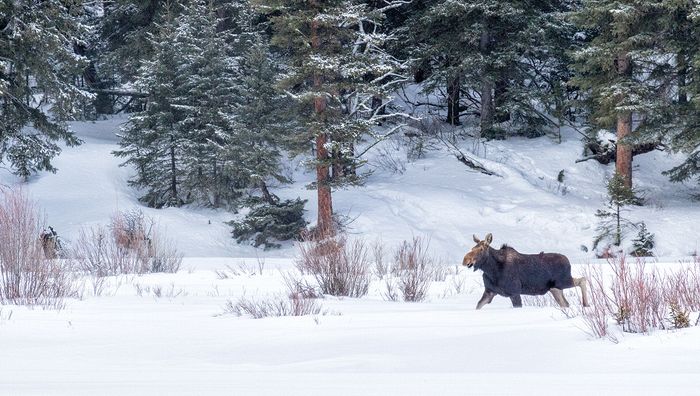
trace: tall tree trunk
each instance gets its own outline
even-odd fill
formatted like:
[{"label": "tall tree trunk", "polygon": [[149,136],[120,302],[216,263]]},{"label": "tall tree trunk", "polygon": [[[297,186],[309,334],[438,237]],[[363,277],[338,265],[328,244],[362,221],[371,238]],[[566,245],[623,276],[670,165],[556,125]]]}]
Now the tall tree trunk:
[{"label": "tall tree trunk", "polygon": [[452,125],[460,125],[460,110],[459,106],[460,102],[460,95],[461,85],[459,73],[448,80],[447,85],[447,102],[448,107],[447,118],[446,122]]},{"label": "tall tree trunk", "polygon": [[684,51],[680,51],[677,55],[677,65],[678,69],[677,73],[678,79],[677,83],[678,85],[678,104],[688,104],[687,87],[687,82],[688,64],[686,56]]},{"label": "tall tree trunk", "polygon": [[[332,213],[332,199],[330,183],[329,153],[326,147],[328,140],[327,134],[323,131],[315,130],[316,140],[316,152],[317,156],[316,173],[318,204],[318,213],[317,228],[320,236],[328,236],[334,232]],[[319,23],[315,18],[311,23],[311,46],[314,51],[319,51],[321,44],[319,33]],[[323,114],[326,109],[326,98],[322,96],[317,96],[314,100],[314,110],[319,121],[323,118]],[[313,79],[313,85],[317,92],[320,92],[323,82],[320,74],[315,73]],[[312,6],[316,6],[317,2],[313,0],[311,2]]]},{"label": "tall tree trunk", "polygon": [[173,204],[179,205],[178,193],[177,184],[177,171],[176,167],[175,146],[175,138],[171,135],[170,155],[171,177],[171,184],[170,188],[172,193]]},{"label": "tall tree trunk", "polygon": [[[622,112],[617,115],[617,124],[616,128],[617,140],[616,165],[616,172],[623,178],[624,184],[627,188],[632,188],[632,168],[633,146],[627,141],[632,132],[632,112]],[[630,75],[631,71],[630,59],[627,53],[616,56],[615,63],[617,74],[625,76]]]},{"label": "tall tree trunk", "polygon": [[218,167],[216,159],[214,160],[212,166],[213,164],[213,184],[212,188],[213,192],[213,204],[216,208],[220,207],[221,203],[221,189],[220,187],[222,183],[219,179]]},{"label": "tall tree trunk", "polygon": [[[494,83],[489,75],[487,66],[483,65],[481,72],[481,105],[480,122],[481,132],[482,136],[486,132],[491,129],[493,125],[494,115],[493,97]],[[487,55],[489,50],[490,34],[488,30],[488,26],[485,24],[480,37],[480,51],[483,56]]]},{"label": "tall tree trunk", "polygon": [[496,82],[494,88],[494,98],[495,116],[496,122],[500,122],[498,123],[509,121],[511,116],[509,112],[503,109],[504,104],[505,106],[508,86],[508,81],[506,76],[501,76]]}]

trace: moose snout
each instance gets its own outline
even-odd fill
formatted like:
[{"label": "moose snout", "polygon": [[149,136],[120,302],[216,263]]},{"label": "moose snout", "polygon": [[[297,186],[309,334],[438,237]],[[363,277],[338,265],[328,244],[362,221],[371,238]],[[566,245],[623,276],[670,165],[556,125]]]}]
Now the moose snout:
[{"label": "moose snout", "polygon": [[462,262],[462,265],[467,267],[470,268],[474,265],[474,260],[467,256],[465,256]]}]

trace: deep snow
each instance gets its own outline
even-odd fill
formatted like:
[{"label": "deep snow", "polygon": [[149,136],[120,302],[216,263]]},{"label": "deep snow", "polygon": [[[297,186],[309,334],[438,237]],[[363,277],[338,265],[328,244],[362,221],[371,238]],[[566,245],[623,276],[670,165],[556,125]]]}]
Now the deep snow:
[{"label": "deep snow", "polygon": [[[83,301],[70,301],[66,309],[57,312],[2,306],[0,325],[0,394],[215,394],[314,395],[539,394],[691,394],[696,389],[700,359],[700,328],[620,337],[617,344],[604,340],[592,340],[579,317],[568,319],[557,309],[549,307],[511,308],[508,299],[498,297],[481,311],[473,310],[482,288],[479,273],[461,271],[467,289],[461,294],[443,294],[450,287],[445,283],[434,283],[428,303],[408,303],[384,301],[381,295],[382,283],[374,281],[369,295],[361,299],[327,297],[320,302],[330,315],[317,316],[253,319],[222,315],[224,302],[243,294],[263,296],[285,290],[274,264],[261,273],[219,279],[212,270],[111,278],[101,296],[85,295]],[[204,258],[188,261],[190,266],[209,265]],[[160,299],[153,291],[157,285],[163,289]],[[291,263],[281,259],[277,264],[284,268]]]},{"label": "deep snow", "polygon": [[[377,395],[482,394],[690,394],[697,391],[700,362],[700,328],[619,337],[619,343],[590,338],[580,317],[567,318],[557,309],[543,306],[512,310],[509,300],[498,297],[480,312],[473,309],[482,291],[480,273],[459,270],[466,287],[457,294],[447,281],[434,283],[427,303],[385,302],[381,281],[373,282],[369,295],[361,299],[327,297],[320,302],[331,315],[253,320],[222,314],[225,301],[243,296],[264,296],[285,291],[281,273],[293,269],[294,248],[289,243],[282,250],[265,252],[234,243],[224,222],[234,216],[224,211],[190,207],[155,210],[142,207],[126,183],[130,170],[117,165],[122,161],[108,154],[116,148],[118,119],[72,125],[86,144],[66,149],[55,161],[59,173],[36,175],[24,187],[46,212],[47,221],[69,242],[82,226],[107,223],[113,211],[138,208],[159,220],[187,257],[179,274],[110,277],[100,296],[92,295],[90,279],[86,279],[83,299],[68,300],[65,310],[55,311],[0,305],[0,394],[165,394]],[[334,209],[351,219],[349,234],[372,241],[380,237],[389,248],[413,236],[429,236],[433,255],[453,272],[462,255],[472,246],[471,235],[493,232],[495,245],[506,242],[523,252],[556,251],[568,254],[578,275],[583,265],[597,265],[591,253],[581,252],[580,245],[590,246],[597,220],[593,214],[604,202],[603,180],[613,169],[593,162],[573,163],[582,148],[574,132],[566,131],[563,144],[555,145],[547,137],[531,140],[517,138],[478,146],[479,160],[504,177],[491,177],[471,172],[447,153],[436,150],[406,165],[407,171],[399,176],[378,167],[363,187],[334,192]],[[648,204],[631,212],[631,218],[644,221],[657,238],[657,253],[663,266],[698,249],[697,225],[700,217],[692,186],[670,184],[661,173],[679,160],[664,153],[653,153],[635,158],[635,181],[646,193]],[[293,161],[288,166],[298,182],[275,190],[280,196],[308,198],[308,220],[315,220],[315,193],[304,188],[311,177]],[[231,266],[250,269],[223,280],[215,272]],[[16,187],[21,183],[5,171],[0,171],[0,183]],[[256,273],[256,255],[265,259],[263,274]],[[555,180],[563,168],[565,177],[564,186]],[[395,158],[405,162],[405,151],[398,149]]]}]

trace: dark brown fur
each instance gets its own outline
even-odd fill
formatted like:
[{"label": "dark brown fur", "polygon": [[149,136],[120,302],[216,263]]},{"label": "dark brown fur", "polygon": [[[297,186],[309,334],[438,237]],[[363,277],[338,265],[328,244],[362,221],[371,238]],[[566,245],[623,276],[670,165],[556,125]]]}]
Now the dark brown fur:
[{"label": "dark brown fur", "polygon": [[492,235],[488,234],[483,242],[474,235],[474,239],[477,244],[463,259],[463,265],[483,271],[483,278],[485,290],[481,299],[477,305],[478,309],[491,302],[495,294],[510,298],[514,307],[522,307],[521,295],[543,295],[550,291],[560,306],[567,307],[568,303],[564,297],[562,290],[576,286],[581,287],[584,306],[588,306],[586,292],[586,278],[572,278],[571,273],[571,266],[566,256],[555,253],[523,254],[508,246],[504,245],[498,251],[490,246]]}]

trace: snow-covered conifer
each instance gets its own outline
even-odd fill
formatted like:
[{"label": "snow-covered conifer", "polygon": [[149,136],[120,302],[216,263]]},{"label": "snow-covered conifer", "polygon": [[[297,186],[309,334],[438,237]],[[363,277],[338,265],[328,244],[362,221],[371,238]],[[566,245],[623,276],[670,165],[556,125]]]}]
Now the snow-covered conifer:
[{"label": "snow-covered conifer", "polygon": [[74,48],[83,39],[86,29],[80,20],[82,1],[67,2],[55,0],[41,1],[17,0],[0,2],[0,163],[7,162],[14,173],[26,179],[33,173],[44,170],[55,171],[51,161],[61,150],[56,142],[62,141],[69,145],[76,145],[80,143],[63,122],[78,115],[79,103],[87,97],[87,93],[74,86],[74,78],[80,74],[85,59],[75,53]]},{"label": "snow-covered conifer", "polygon": [[[379,119],[391,117],[382,113],[382,108],[372,107],[373,99],[384,97],[397,79],[400,63],[383,49],[393,37],[382,30],[383,8],[370,8],[365,2],[329,0],[300,1],[257,0],[260,9],[269,13],[275,29],[273,44],[288,57],[282,85],[292,100],[288,116],[295,121],[294,136],[305,150],[313,140],[316,153],[314,162],[317,175],[314,186],[318,192],[318,229],[320,233],[333,232],[331,186],[357,182],[355,169],[361,162],[355,152],[355,143],[369,132]],[[395,2],[388,2],[386,7],[393,7]]]}]

